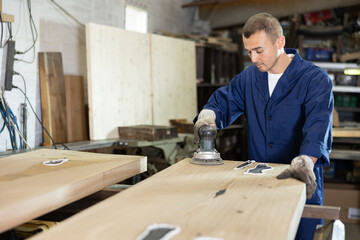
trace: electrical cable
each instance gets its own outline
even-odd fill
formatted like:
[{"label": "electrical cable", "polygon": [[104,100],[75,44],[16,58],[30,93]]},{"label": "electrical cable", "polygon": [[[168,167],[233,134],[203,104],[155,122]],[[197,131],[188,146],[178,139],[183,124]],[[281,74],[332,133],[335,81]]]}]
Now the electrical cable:
[{"label": "electrical cable", "polygon": [[4,120],[2,128],[0,129],[0,133],[2,133],[5,127],[5,122]]},{"label": "electrical cable", "polygon": [[23,90],[21,88],[17,88],[19,87],[13,85],[13,88],[15,88],[21,91],[24,95],[30,106],[30,107],[32,110],[35,116],[41,125],[43,129],[47,134],[51,140],[53,144],[55,149],[57,149],[57,148],[56,144],[48,131],[45,127],[40,119],[36,113],[30,101]]},{"label": "electrical cable", "polygon": [[[25,103],[21,104],[22,110],[22,129],[23,135],[21,137],[26,140],[25,141],[26,143],[27,135],[27,118],[26,103],[26,99],[24,96],[24,102]],[[26,82],[22,74],[15,71],[13,71],[13,75],[19,75],[23,81],[25,95],[27,95],[27,91]]]},{"label": "electrical cable", "polygon": [[[22,140],[26,145],[29,149],[31,152],[32,150],[32,149],[28,144],[26,140],[25,140],[23,136],[20,132],[18,128],[17,124],[14,123],[10,117],[10,121],[11,123],[14,127],[18,134],[21,138]],[[25,147],[21,146],[21,150],[22,149]]]},{"label": "electrical cable", "polygon": [[3,47],[2,43],[3,37],[3,25],[2,14],[0,10],[0,14],[1,28],[1,34],[0,43],[1,49]]},{"label": "electrical cable", "polygon": [[85,28],[85,25],[82,23],[67,11],[56,2],[53,0],[47,0],[49,1],[59,9],[72,19],[76,22],[82,27]]},{"label": "electrical cable", "polygon": [[[24,87],[24,90],[25,94],[24,94],[26,97],[27,93],[26,82],[22,74],[15,71],[13,71],[13,75],[18,75],[22,78]],[[25,105],[26,103],[26,98],[25,96],[24,103]]]},{"label": "electrical cable", "polygon": [[12,25],[9,21],[7,24],[7,25],[9,33],[9,39],[7,40],[12,40],[13,37],[12,32]]},{"label": "electrical cable", "polygon": [[7,128],[9,132],[9,136],[11,141],[12,148],[15,150],[16,150],[13,139],[12,130],[9,120],[9,116],[5,102],[3,99],[2,94],[0,95],[1,101],[0,109],[1,113],[1,114],[3,118]]},{"label": "electrical cable", "polygon": [[[3,97],[3,92],[1,95],[0,93],[1,102],[0,107],[0,111],[5,123],[8,130],[11,143],[13,150],[17,150],[18,149],[17,145],[15,132],[15,128],[18,127],[17,123],[16,118],[12,112],[8,105]],[[21,139],[20,140],[20,145],[21,149],[23,147]],[[11,124],[11,121],[13,121],[14,125]]]},{"label": "electrical cable", "polygon": [[[7,103],[6,103],[8,110],[10,118],[9,119],[10,124],[13,126],[13,130],[12,128],[15,144],[17,149],[16,136],[15,131],[17,131],[18,132],[20,137],[22,137],[22,135],[20,133],[19,127],[17,123],[17,119],[16,116],[15,116],[10,108]],[[20,142],[20,149],[23,149],[23,143],[20,138],[19,140]]]},{"label": "electrical cable", "polygon": [[35,59],[35,43],[37,42],[38,38],[38,33],[32,15],[31,4],[31,0],[27,0],[28,9],[29,15],[30,28],[32,36],[33,42],[31,46],[26,50],[22,51],[16,51],[16,54],[20,54],[21,55],[25,54],[31,50],[32,48],[33,50],[33,58],[31,61],[27,61],[20,59],[14,59],[17,61],[21,61],[27,63],[33,63]]}]

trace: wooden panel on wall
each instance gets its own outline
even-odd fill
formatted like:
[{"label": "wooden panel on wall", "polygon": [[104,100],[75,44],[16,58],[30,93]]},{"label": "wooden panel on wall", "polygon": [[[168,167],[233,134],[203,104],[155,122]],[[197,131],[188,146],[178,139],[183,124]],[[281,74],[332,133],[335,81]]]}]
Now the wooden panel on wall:
[{"label": "wooden panel on wall", "polygon": [[88,23],[86,26],[86,36],[88,80],[89,120],[90,139],[94,140],[118,137],[117,127],[142,124],[152,124],[151,115],[150,81],[149,48],[149,38],[147,34],[142,34],[112,27]]},{"label": "wooden panel on wall", "polygon": [[65,84],[66,105],[67,127],[67,142],[73,142],[87,140],[88,138],[88,132],[87,128],[85,106],[84,100],[84,95],[83,76],[66,75],[64,76]]},{"label": "wooden panel on wall", "polygon": [[[39,52],[38,56],[39,58],[39,73],[41,96],[42,118],[43,123],[55,142],[56,143],[60,142],[64,143],[66,140],[66,106],[65,93],[64,78],[62,60],[62,56],[60,52]],[[51,145],[52,143],[45,131],[43,131],[43,145]]]},{"label": "wooden panel on wall", "polygon": [[174,119],[185,118],[189,121],[193,120],[197,113],[196,86],[196,66],[195,43],[191,41],[167,37],[151,34],[151,38],[150,42],[151,48],[151,58],[153,93],[153,109],[154,125],[169,125],[169,120]]},{"label": "wooden panel on wall", "polygon": [[160,125],[169,125],[169,120],[176,118],[185,118],[191,121],[197,112],[196,99],[196,79],[195,46],[194,42],[149,34],[142,34],[111,27],[88,23],[86,32],[87,44],[89,113],[90,135],[91,140],[118,137],[117,127],[145,124]]}]

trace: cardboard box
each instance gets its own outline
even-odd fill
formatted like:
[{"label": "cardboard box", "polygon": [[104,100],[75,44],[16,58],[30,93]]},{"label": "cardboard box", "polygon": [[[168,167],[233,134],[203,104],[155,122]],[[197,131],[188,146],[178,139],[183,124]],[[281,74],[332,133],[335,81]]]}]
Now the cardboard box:
[{"label": "cardboard box", "polygon": [[325,185],[324,194],[324,205],[329,206],[336,206],[341,207],[340,214],[340,220],[344,223],[355,223],[360,224],[360,214],[359,216],[360,208],[360,190],[354,189],[346,189],[346,187],[341,188],[341,186],[337,186],[337,188],[328,188],[327,189]]}]

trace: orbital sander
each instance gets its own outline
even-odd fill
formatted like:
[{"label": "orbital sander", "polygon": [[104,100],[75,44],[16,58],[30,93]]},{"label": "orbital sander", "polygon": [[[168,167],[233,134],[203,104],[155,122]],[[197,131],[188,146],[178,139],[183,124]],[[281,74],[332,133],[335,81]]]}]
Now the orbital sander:
[{"label": "orbital sander", "polygon": [[195,152],[193,157],[190,162],[193,164],[204,165],[218,165],[223,164],[223,160],[221,159],[220,154],[215,148],[216,129],[210,126],[205,125],[201,127],[200,127],[198,131],[200,144],[200,148]]}]

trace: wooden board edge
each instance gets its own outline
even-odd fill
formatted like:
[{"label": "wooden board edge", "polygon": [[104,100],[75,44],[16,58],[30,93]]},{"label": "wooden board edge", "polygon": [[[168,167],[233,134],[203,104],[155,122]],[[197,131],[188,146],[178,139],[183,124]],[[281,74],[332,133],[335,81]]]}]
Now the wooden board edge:
[{"label": "wooden board edge", "polygon": [[306,200],[306,188],[305,184],[304,184],[302,193],[296,208],[294,212],[294,216],[289,226],[288,234],[287,239],[295,239],[295,238],[297,231],[301,218],[305,204]]}]

